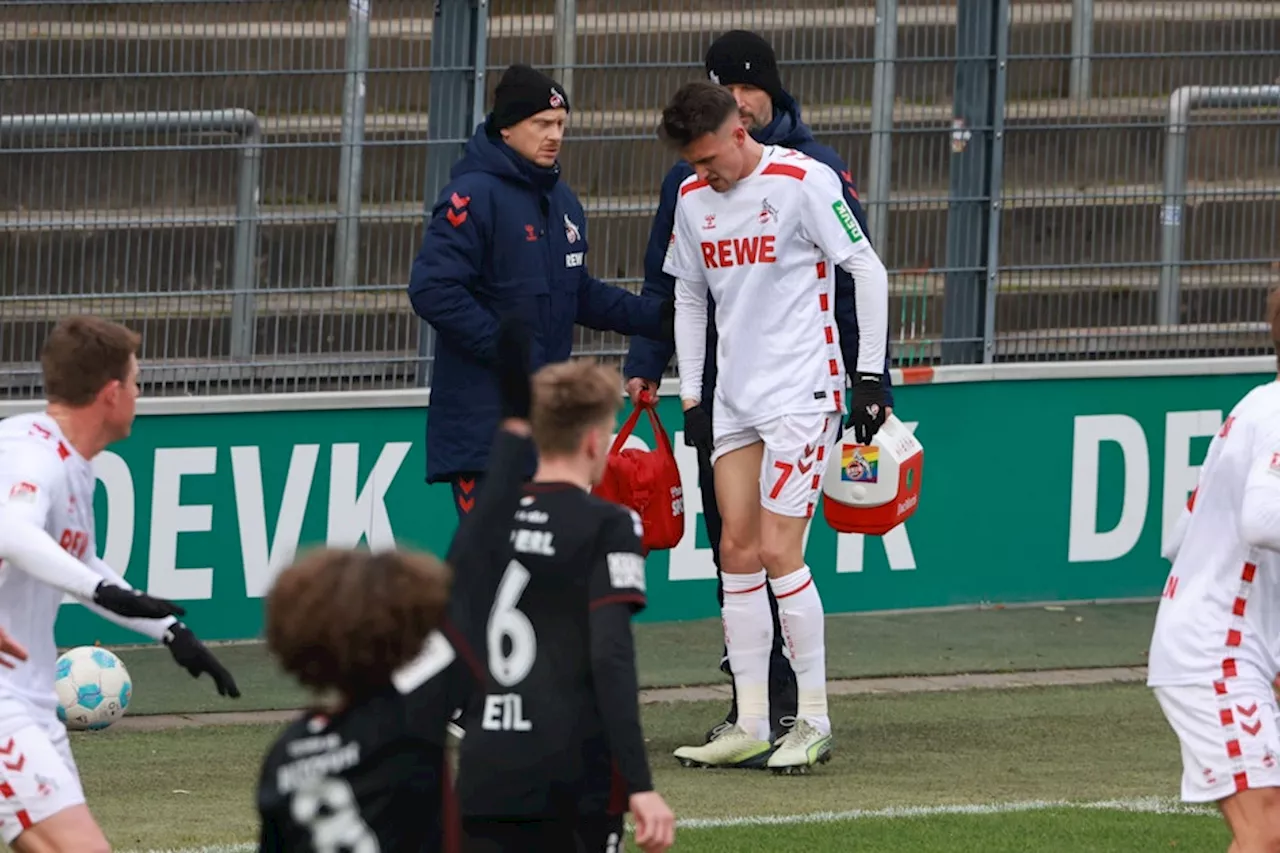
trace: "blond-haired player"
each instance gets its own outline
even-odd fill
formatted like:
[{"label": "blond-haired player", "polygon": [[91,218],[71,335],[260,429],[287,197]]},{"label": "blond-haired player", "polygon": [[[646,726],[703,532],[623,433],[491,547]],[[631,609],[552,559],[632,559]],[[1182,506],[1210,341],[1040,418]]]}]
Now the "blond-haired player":
[{"label": "blond-haired player", "polygon": [[[673,234],[664,269],[676,279],[676,342],[687,438],[710,445],[717,499],[722,515],[723,624],[739,705],[737,723],[703,746],[681,747],[675,754],[685,765],[766,766],[781,772],[799,771],[830,758],[832,739],[826,692],[823,606],[803,554],[804,534],[819,494],[827,457],[840,429],[846,376],[833,310],[835,266],[853,275],[860,337],[852,391],[850,427],[859,441],[869,442],[885,418],[886,395],[882,383],[887,324],[887,274],[844,200],[844,184],[831,168],[797,151],[755,142],[742,124],[735,98],[725,87],[697,81],[680,89],[664,112],[661,134],[696,171],[680,187]],[[776,745],[769,742],[768,667],[773,631],[766,584],[773,590],[798,687],[798,723]],[[715,390],[701,388],[709,295],[715,304],[718,373]],[[698,404],[705,393],[714,393],[714,425]]]},{"label": "blond-haired player", "polygon": [[234,680],[189,629],[174,618],[185,612],[175,604],[137,592],[97,556],[93,504],[96,480],[91,460],[108,445],[129,435],[136,411],[139,337],[127,328],[93,317],[70,317],[51,331],[42,351],[43,382],[48,405],[44,412],[8,417],[0,423],[0,622],[29,653],[30,661],[21,667],[0,668],[0,838],[18,853],[101,853],[111,848],[87,808],[64,726],[56,716],[54,625],[65,593],[112,621],[165,643],[179,664],[195,676],[208,672],[222,695],[239,696]]},{"label": "blond-haired player", "polygon": [[[662,853],[674,843],[675,817],[653,785],[641,727],[631,619],[646,606],[641,520],[633,511],[590,494],[604,473],[621,397],[622,377],[612,368],[581,360],[546,365],[535,373],[524,404],[539,462],[531,483],[524,484],[493,470],[494,486],[479,501],[507,501],[505,519],[458,532],[471,540],[456,545],[457,579],[451,610],[453,624],[480,655],[464,712],[466,734],[459,753],[458,798],[469,853],[577,850],[608,853],[624,848],[624,812],[634,816],[636,846],[648,853]],[[493,458],[512,458],[513,436],[498,436]],[[503,390],[504,406],[519,395]]]},{"label": "blond-haired player", "polygon": [[[1195,803],[1217,802],[1234,836],[1229,853],[1257,853],[1280,850],[1280,735],[1273,684],[1280,670],[1280,381],[1272,380],[1252,390],[1232,409],[1209,446],[1194,495],[1163,551],[1173,562],[1161,599],[1150,648],[1148,682],[1180,743],[1183,762],[1182,799]],[[1270,295],[1266,312],[1280,363],[1280,289]]]}]

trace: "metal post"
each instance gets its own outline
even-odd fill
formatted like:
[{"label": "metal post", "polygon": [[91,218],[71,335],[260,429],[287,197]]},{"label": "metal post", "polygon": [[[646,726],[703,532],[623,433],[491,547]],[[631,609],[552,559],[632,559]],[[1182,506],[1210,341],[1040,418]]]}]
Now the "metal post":
[{"label": "metal post", "polygon": [[0,136],[12,133],[52,134],[89,132],[97,130],[132,131],[222,132],[239,134],[241,163],[237,187],[233,253],[230,348],[233,359],[247,361],[253,357],[256,329],[255,314],[262,145],[261,129],[257,116],[251,111],[239,108],[207,111],[0,115]]},{"label": "metal post", "polygon": [[949,211],[947,225],[943,320],[942,363],[948,364],[981,362],[989,227],[988,211],[996,37],[995,26],[998,17],[990,0],[959,0],[956,39],[957,50],[955,75]]},{"label": "metal post", "polygon": [[[424,196],[424,213],[429,217],[440,193],[449,182],[451,170],[476,126],[476,93],[484,91],[475,75],[483,69],[477,61],[477,55],[483,57],[486,31],[478,25],[479,11],[474,0],[436,0],[430,63],[430,112],[428,122],[428,142]],[[423,320],[420,325],[418,353],[420,367],[417,378],[417,386],[430,386],[436,338],[434,329]]]},{"label": "metal post", "polygon": [[343,105],[338,193],[338,220],[335,238],[334,265],[334,287],[350,291],[356,284],[359,252],[359,216],[362,192],[362,160],[366,106],[366,77],[368,66],[371,10],[372,0],[349,0],[349,17],[346,35],[346,71]]},{"label": "metal post", "polygon": [[1093,50],[1094,8],[1094,0],[1073,0],[1072,9],[1071,48],[1072,55],[1070,67],[1069,95],[1072,100],[1079,100],[1089,98],[1091,91],[1091,58]]},{"label": "metal post", "polygon": [[261,190],[262,145],[260,128],[255,117],[242,136],[241,161],[237,190],[236,219],[233,242],[234,262],[230,347],[232,358],[239,361],[251,361],[255,353],[256,325],[256,296]]},{"label": "metal post", "polygon": [[573,72],[576,61],[576,41],[577,5],[576,0],[556,0],[554,12],[553,63],[556,73],[556,79],[564,89],[572,105],[573,97]]},{"label": "metal post", "polygon": [[983,363],[993,363],[996,353],[995,339],[996,329],[996,304],[999,291],[1000,233],[1005,127],[1004,115],[1006,102],[1009,41],[1008,26],[1011,0],[999,0],[997,9],[994,93],[993,97],[991,157],[988,179],[989,213],[987,225],[987,244],[984,321],[982,325],[983,337]]},{"label": "metal post", "polygon": [[486,119],[487,85],[487,34],[489,9],[488,0],[477,0],[476,5],[475,35],[474,40],[474,80],[472,100],[472,127],[477,126]]},{"label": "metal post", "polygon": [[1183,244],[1183,217],[1186,194],[1189,120],[1191,111],[1197,107],[1240,108],[1273,105],[1280,106],[1280,85],[1258,86],[1187,86],[1175,90],[1170,97],[1165,139],[1163,200],[1161,212],[1161,265],[1157,305],[1157,324],[1162,325],[1177,325],[1180,319],[1180,278]]},{"label": "metal post", "polygon": [[873,71],[873,81],[868,193],[871,207],[868,211],[871,244],[883,253],[886,239],[890,210],[889,206],[895,76],[898,0],[876,0],[875,63]]}]

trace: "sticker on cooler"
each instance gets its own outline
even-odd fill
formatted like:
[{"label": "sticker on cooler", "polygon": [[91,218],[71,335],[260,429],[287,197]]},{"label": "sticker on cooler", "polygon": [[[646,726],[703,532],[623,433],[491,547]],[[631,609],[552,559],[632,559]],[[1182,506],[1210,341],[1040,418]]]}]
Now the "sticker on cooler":
[{"label": "sticker on cooler", "polygon": [[824,518],[836,532],[883,535],[910,517],[918,508],[922,474],[923,448],[911,431],[891,414],[868,446],[852,441],[852,433],[847,430],[837,443],[830,458],[824,480]]}]

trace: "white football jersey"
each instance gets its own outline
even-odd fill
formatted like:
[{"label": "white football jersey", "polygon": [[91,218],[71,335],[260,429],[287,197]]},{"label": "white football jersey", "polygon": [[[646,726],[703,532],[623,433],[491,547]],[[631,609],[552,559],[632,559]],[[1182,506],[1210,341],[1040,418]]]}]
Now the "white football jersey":
[{"label": "white football jersey", "polygon": [[[20,512],[26,520],[46,531],[67,553],[88,564],[96,555],[93,503],[96,480],[92,465],[66,441],[57,423],[44,413],[13,416],[0,421],[0,503],[6,511]],[[0,698],[18,699],[45,713],[38,720],[46,724],[56,708],[55,679],[56,651],[54,625],[65,593],[4,562],[0,562],[0,623],[30,654],[29,660],[12,669],[0,668]]]},{"label": "white football jersey", "polygon": [[1269,681],[1280,671],[1280,552],[1250,545],[1246,530],[1259,509],[1280,508],[1280,382],[1272,382],[1252,390],[1235,406],[1210,444],[1199,477],[1185,531],[1163,591],[1150,648],[1148,685],[1152,686],[1209,685],[1234,677],[1247,665]]},{"label": "white football jersey", "polygon": [[[714,408],[738,426],[756,426],[785,414],[808,414],[842,410],[845,369],[834,311],[835,269],[860,252],[873,252],[845,200],[842,181],[828,166],[792,149],[765,145],[759,166],[730,190],[721,194],[693,175],[682,183],[664,272],[698,287],[706,286],[715,304],[718,370]],[[701,380],[681,374],[684,389],[698,388]]]}]

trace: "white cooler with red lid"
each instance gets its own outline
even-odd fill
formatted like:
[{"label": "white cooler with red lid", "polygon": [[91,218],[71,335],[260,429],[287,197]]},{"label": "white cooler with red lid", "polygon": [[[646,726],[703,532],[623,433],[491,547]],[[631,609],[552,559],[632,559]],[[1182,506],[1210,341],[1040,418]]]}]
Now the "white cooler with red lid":
[{"label": "white cooler with red lid", "polygon": [[910,429],[891,413],[868,445],[861,445],[854,440],[852,431],[847,429],[834,446],[824,478],[824,515],[829,525],[838,532],[883,535],[914,514],[918,506],[922,474],[923,448]]}]

